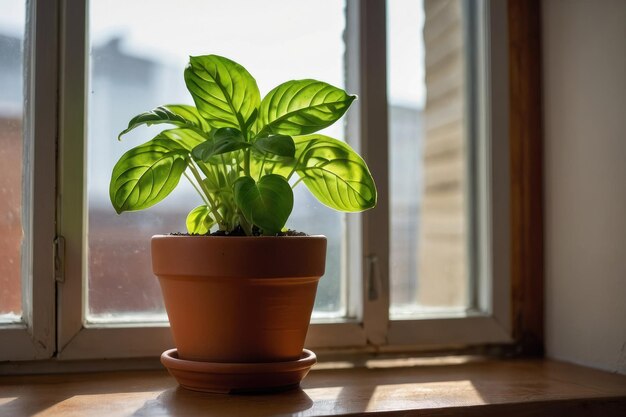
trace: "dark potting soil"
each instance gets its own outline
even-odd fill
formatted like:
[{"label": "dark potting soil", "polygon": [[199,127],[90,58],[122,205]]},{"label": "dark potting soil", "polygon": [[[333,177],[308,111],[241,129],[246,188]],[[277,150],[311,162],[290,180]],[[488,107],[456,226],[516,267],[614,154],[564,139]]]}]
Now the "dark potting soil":
[{"label": "dark potting soil", "polygon": [[[223,231],[219,230],[214,232],[203,236],[241,236],[239,237],[247,236],[244,231],[239,225],[234,230],[230,231]],[[274,236],[308,236],[308,234],[289,229],[289,230],[275,234]],[[260,230],[254,225],[252,232],[252,236],[262,236]],[[183,233],[177,232],[175,233],[170,233],[170,235],[177,236],[191,236],[187,233]]]}]

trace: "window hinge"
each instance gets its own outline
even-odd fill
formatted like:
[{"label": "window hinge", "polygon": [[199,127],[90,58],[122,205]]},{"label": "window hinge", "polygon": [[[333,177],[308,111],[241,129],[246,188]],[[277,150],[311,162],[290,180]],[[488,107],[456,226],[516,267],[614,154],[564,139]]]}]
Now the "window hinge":
[{"label": "window hinge", "polygon": [[65,281],[65,241],[64,237],[59,235],[54,240],[54,269],[55,281],[62,283]]}]

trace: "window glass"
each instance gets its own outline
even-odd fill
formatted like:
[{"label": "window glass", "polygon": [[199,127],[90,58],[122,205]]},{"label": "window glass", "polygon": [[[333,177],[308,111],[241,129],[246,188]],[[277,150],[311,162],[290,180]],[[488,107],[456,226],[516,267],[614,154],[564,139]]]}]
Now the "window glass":
[{"label": "window glass", "polygon": [[[160,128],[140,128],[126,136],[120,144],[115,138],[133,116],[162,104],[175,103],[194,104],[184,85],[183,70],[190,55],[219,54],[242,64],[257,80],[262,96],[278,84],[294,78],[315,78],[344,87],[344,4],[339,1],[315,2],[295,2],[287,0],[256,2],[241,0],[222,1],[204,0],[178,2],[174,9],[171,2],[161,0],[140,1],[96,0],[90,2],[89,22],[90,56],[90,77],[88,111],[88,157],[87,183],[88,205],[88,296],[87,319],[93,322],[117,320],[165,320],[157,279],[151,273],[149,247],[151,235],[184,231],[187,212],[201,203],[189,184],[184,184],[165,200],[146,211],[116,215],[109,201],[108,188],[112,166],[125,151],[153,137]],[[320,205],[302,185],[295,188],[295,207],[287,227],[312,234],[326,234],[329,243],[327,271],[320,284],[313,317],[344,316],[346,293],[342,255],[344,251],[344,216]],[[338,123],[325,133],[338,138],[345,138],[343,124]]]},{"label": "window glass", "polygon": [[387,0],[387,27],[390,164],[390,212],[391,318],[402,318],[431,313],[437,314],[466,309],[468,281],[466,251],[465,174],[465,119],[464,50],[462,0],[444,2],[429,0]]},{"label": "window glass", "polygon": [[23,44],[25,28],[25,0],[7,0],[3,2],[0,17],[0,159],[0,230],[0,322],[17,321],[21,316],[21,247],[23,239],[22,222],[23,139],[22,134],[24,92],[23,73]]}]

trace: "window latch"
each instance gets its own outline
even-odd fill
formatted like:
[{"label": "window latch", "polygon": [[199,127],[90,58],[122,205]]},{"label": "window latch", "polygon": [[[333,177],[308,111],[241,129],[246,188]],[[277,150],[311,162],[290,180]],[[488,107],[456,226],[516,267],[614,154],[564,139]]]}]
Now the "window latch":
[{"label": "window latch", "polygon": [[65,241],[64,237],[59,235],[54,240],[54,271],[55,281],[62,283],[65,281]]}]

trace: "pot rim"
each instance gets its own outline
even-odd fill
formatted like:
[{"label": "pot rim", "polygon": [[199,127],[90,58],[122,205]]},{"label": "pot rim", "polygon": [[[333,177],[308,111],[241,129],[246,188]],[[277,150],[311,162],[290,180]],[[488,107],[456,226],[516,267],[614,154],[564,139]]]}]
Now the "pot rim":
[{"label": "pot rim", "polygon": [[216,236],[156,235],[151,238],[151,247],[153,271],[158,277],[169,276],[184,277],[195,276],[214,277],[265,278],[274,277],[278,278],[317,277],[324,275],[327,244],[327,238],[323,236],[251,236],[246,237]]},{"label": "pot rim", "polygon": [[151,239],[183,238],[200,238],[223,239],[229,239],[250,240],[256,241],[264,239],[308,239],[327,239],[326,235],[322,235],[290,236],[217,236],[207,235],[169,234],[156,234],[151,237]]},{"label": "pot rim", "polygon": [[163,352],[161,356],[161,361],[166,367],[176,369],[202,373],[225,374],[253,374],[295,371],[306,368],[310,368],[317,360],[316,354],[312,350],[304,349],[301,355],[298,359],[290,361],[274,362],[244,362],[238,363],[216,362],[186,360],[179,358],[177,349],[173,348]]}]

